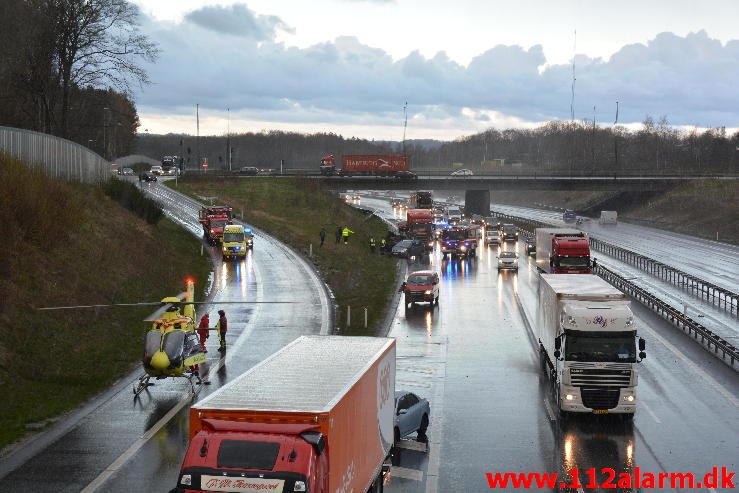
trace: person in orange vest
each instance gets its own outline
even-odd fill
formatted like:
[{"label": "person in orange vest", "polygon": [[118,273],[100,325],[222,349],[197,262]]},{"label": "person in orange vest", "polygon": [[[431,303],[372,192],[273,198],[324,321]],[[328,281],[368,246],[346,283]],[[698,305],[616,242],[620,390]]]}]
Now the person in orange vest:
[{"label": "person in orange vest", "polygon": [[198,327],[197,332],[200,338],[200,343],[205,353],[207,353],[206,344],[206,340],[209,336],[209,313],[205,313],[201,319]]}]

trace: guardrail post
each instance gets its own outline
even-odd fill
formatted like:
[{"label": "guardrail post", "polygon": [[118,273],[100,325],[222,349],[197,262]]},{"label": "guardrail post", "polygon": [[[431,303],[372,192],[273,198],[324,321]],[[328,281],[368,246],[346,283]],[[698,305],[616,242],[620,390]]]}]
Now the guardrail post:
[{"label": "guardrail post", "polygon": [[347,327],[350,327],[351,323],[351,306],[348,305],[347,308]]},{"label": "guardrail post", "polygon": [[368,308],[366,307],[364,307],[364,328],[366,329],[368,326]]}]

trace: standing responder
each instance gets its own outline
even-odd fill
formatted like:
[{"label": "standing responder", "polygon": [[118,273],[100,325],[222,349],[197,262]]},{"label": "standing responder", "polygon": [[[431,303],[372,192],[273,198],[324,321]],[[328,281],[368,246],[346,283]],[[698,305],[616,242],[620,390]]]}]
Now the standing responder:
[{"label": "standing responder", "polygon": [[219,341],[220,343],[219,352],[226,352],[226,343],[227,323],[227,319],[224,310],[218,310],[219,319],[216,325],[217,330],[219,335]]},{"label": "standing responder", "polygon": [[336,231],[335,234],[335,243],[338,244],[339,244],[342,236],[342,229],[344,229],[340,226],[338,226]]},{"label": "standing responder", "polygon": [[322,247],[324,243],[326,235],[326,232],[324,228],[321,228],[320,233],[320,247]]},{"label": "standing responder", "polygon": [[200,338],[200,344],[202,347],[204,352],[207,353],[206,344],[206,340],[209,336],[209,314],[207,313],[202,316],[198,327],[197,332]]},{"label": "standing responder", "polygon": [[384,255],[385,252],[387,247],[387,242],[385,238],[381,238],[380,245],[380,254],[383,255]]},{"label": "standing responder", "polygon": [[375,240],[373,236],[370,236],[369,243],[370,250],[371,254],[375,254],[375,250],[376,246]]},{"label": "standing responder", "polygon": [[350,235],[354,233],[354,232],[347,227],[343,227],[345,228],[342,231],[342,235],[344,243],[346,246],[348,244],[348,240]]}]

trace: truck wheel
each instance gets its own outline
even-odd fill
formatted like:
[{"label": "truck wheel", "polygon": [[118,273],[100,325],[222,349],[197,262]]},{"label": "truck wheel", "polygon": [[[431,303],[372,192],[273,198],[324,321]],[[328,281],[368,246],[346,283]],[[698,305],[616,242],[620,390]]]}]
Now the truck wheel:
[{"label": "truck wheel", "polygon": [[417,432],[420,435],[425,435],[428,428],[429,422],[428,416],[425,413],[422,418],[420,426]]},{"label": "truck wheel", "polygon": [[400,434],[399,429],[400,428],[396,427],[394,429],[394,442],[393,446],[396,447],[398,444],[400,440]]},{"label": "truck wheel", "polygon": [[439,304],[439,297],[438,295],[435,299],[435,304],[438,308]]}]

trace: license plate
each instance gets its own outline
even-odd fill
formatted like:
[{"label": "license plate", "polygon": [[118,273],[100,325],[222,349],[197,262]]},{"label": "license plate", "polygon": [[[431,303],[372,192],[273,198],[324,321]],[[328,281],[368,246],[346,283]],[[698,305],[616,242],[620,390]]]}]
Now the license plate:
[{"label": "license plate", "polygon": [[606,409],[595,409],[597,410],[593,410],[593,414],[607,414],[610,412]]}]

